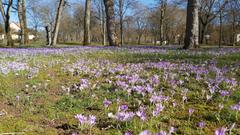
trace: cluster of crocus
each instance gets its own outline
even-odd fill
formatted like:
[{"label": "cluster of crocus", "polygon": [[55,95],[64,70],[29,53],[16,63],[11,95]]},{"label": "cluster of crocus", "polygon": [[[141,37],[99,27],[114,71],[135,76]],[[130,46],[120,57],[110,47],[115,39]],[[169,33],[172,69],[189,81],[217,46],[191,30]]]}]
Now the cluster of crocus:
[{"label": "cluster of crocus", "polygon": [[160,103],[169,101],[170,98],[167,96],[161,95],[163,94],[158,94],[154,93],[150,98],[150,100],[149,98],[150,102],[155,103]]},{"label": "cluster of crocus", "polygon": [[142,121],[146,121],[147,120],[146,109],[144,107],[140,107],[138,111],[137,110],[136,114]]},{"label": "cluster of crocus", "polygon": [[88,88],[90,84],[88,79],[82,79],[81,78],[80,83],[79,89],[82,90],[87,89]]},{"label": "cluster of crocus", "polygon": [[[132,99],[131,95],[135,98],[137,102],[133,107],[140,107],[137,111],[131,107],[129,108],[127,104],[122,104],[117,101],[117,108],[115,108],[116,112],[106,112],[110,118],[123,122],[130,122],[135,116],[141,120],[145,124],[148,118],[149,119],[158,117],[163,110],[168,110],[170,103],[177,110],[181,102],[177,104],[179,99],[182,100],[183,108],[192,100],[191,94],[193,89],[185,86],[190,82],[193,83],[200,83],[205,85],[201,91],[201,97],[209,102],[215,102],[214,98],[217,96],[222,96],[226,100],[224,97],[230,97],[237,86],[238,82],[233,77],[229,78],[227,74],[232,71],[217,67],[215,63],[211,64],[196,64],[196,65],[185,63],[179,64],[165,61],[155,62],[120,64],[105,60],[104,61],[100,60],[95,61],[87,60],[80,60],[68,69],[83,75],[87,75],[91,78],[96,78],[98,81],[97,85],[101,86],[103,84],[108,86],[112,86],[111,92],[121,91],[122,92],[126,92],[128,99]],[[113,99],[112,101],[105,99],[103,102],[104,107],[112,111],[111,104],[113,104]],[[191,120],[195,109],[188,109],[189,121]],[[199,122],[197,126],[202,129],[206,126],[205,122]],[[154,70],[161,71],[161,74],[149,73],[148,70]],[[171,89],[171,94],[164,91],[167,88]],[[223,110],[225,100],[219,108]],[[231,109],[237,110],[238,106],[234,105]],[[143,104],[149,101],[151,101],[149,105]],[[160,132],[159,134],[164,134],[164,132]],[[220,89],[223,84],[224,88]],[[166,87],[162,86],[162,82]],[[210,78],[210,73],[213,74]],[[131,135],[131,132],[127,133]],[[147,133],[148,131],[142,133]]]},{"label": "cluster of crocus", "polygon": [[77,92],[85,90],[89,88],[90,88],[90,83],[88,79],[80,79],[79,83],[76,83],[74,84],[70,87],[68,87],[62,86],[62,90],[67,92],[68,93],[72,93],[73,94]]},{"label": "cluster of crocus", "polygon": [[93,115],[85,116],[81,114],[77,114],[76,116],[75,114],[75,118],[79,121],[80,126],[81,125],[94,126],[96,123],[96,116]]},{"label": "cluster of crocus", "polygon": [[117,112],[115,116],[116,119],[122,122],[124,122],[131,121],[135,115],[135,113],[133,112]]},{"label": "cluster of crocus", "polygon": [[229,91],[221,90],[218,92],[220,93],[222,97],[229,96],[230,94],[230,92]]},{"label": "cluster of crocus", "polygon": [[[87,79],[81,79],[78,83],[74,84],[70,87],[62,87],[63,90],[70,94],[73,89],[77,92],[80,92],[84,90],[94,90],[104,85],[110,86],[112,88],[105,91],[112,92],[119,91],[125,93],[129,99],[134,98],[134,106],[128,106],[128,101],[124,102],[127,104],[121,104],[121,101],[117,101],[118,106],[114,109],[110,108],[114,100],[111,101],[106,99],[103,102],[106,111],[111,110],[115,110],[114,114],[107,112],[109,117],[124,122],[132,121],[134,117],[138,118],[144,124],[149,124],[147,119],[157,118],[163,110],[167,112],[170,108],[173,114],[174,110],[178,110],[181,104],[178,100],[182,101],[183,107],[193,100],[191,96],[192,88],[187,88],[188,83],[190,83],[203,86],[201,93],[203,98],[206,98],[208,103],[215,102],[214,98],[218,96],[222,96],[224,100],[219,106],[220,112],[224,107],[225,101],[228,99],[224,97],[230,97],[239,84],[238,79],[234,78],[236,71],[240,68],[236,66],[229,68],[220,68],[214,60],[204,62],[199,64],[187,63],[180,61],[176,62],[164,61],[151,62],[133,63],[126,63],[114,62],[110,60],[95,60],[80,58],[79,54],[83,55],[86,53],[94,53],[98,51],[105,53],[113,54],[118,52],[137,53],[145,54],[154,53],[168,54],[173,52],[177,55],[196,56],[203,56],[207,55],[212,56],[217,56],[228,55],[228,53],[239,53],[240,49],[230,49],[220,50],[196,51],[176,51],[159,48],[144,47],[120,48],[117,49],[109,47],[104,48],[98,47],[73,47],[75,48],[55,49],[24,49],[20,50],[8,49],[0,49],[0,55],[2,56],[0,59],[0,74],[8,75],[11,72],[17,73],[21,71],[27,71],[29,80],[42,71],[47,71],[47,68],[51,67],[51,68],[58,64],[61,65],[63,72],[78,78],[87,76]],[[66,56],[70,54],[77,57],[75,63],[71,63],[70,57],[63,60],[56,58],[45,63],[36,61],[38,59],[33,57],[38,55],[48,57],[52,55],[62,55]],[[80,114],[75,116],[79,121],[80,125],[94,125],[96,122],[96,116],[85,116]],[[238,112],[240,111],[240,103],[231,106],[231,109]],[[218,135],[223,134],[226,132],[223,127],[215,131]],[[201,130],[206,126],[205,122],[199,122],[198,126]],[[193,116],[194,110],[190,108],[188,111],[189,119]],[[155,135],[164,135],[168,132],[162,131]],[[142,134],[152,134],[147,130],[142,132]],[[34,62],[31,63],[28,59],[32,56]],[[3,60],[9,57],[14,59],[10,60]],[[16,97],[16,101],[20,101],[20,97]],[[172,104],[173,108],[168,106]],[[189,107],[193,107],[190,103]],[[52,77],[50,74],[48,77]]]},{"label": "cluster of crocus", "polygon": [[231,106],[231,109],[236,111],[240,111],[240,101],[239,103]]},{"label": "cluster of crocus", "polygon": [[12,61],[14,62],[10,61],[4,62],[0,61],[0,74],[6,75],[10,73],[11,72],[18,73],[20,71],[25,71],[30,69],[30,68],[27,63],[18,62]]},{"label": "cluster of crocus", "polygon": [[156,104],[155,110],[154,108],[152,115],[153,113],[154,118],[155,117],[159,116],[160,112],[162,112],[164,108],[164,106],[160,103],[158,104]]},{"label": "cluster of crocus", "polygon": [[169,132],[163,131],[161,131],[158,133],[153,134],[151,131],[147,130],[145,130],[139,133],[139,135],[170,135],[175,132],[175,128],[174,127],[170,127]]}]

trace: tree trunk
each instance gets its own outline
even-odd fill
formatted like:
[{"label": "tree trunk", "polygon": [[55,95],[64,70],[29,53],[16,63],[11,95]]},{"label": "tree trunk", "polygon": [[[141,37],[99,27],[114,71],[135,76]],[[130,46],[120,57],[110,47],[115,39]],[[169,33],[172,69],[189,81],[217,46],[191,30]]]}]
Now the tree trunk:
[{"label": "tree trunk", "polygon": [[199,46],[198,40],[199,38],[199,24],[198,13],[198,9],[199,1],[197,0],[188,0],[187,11],[187,20],[186,29],[185,40],[185,44],[183,48],[184,49],[189,49],[191,47],[198,48]]},{"label": "tree trunk", "polygon": [[141,41],[142,35],[139,35],[138,38],[138,45],[141,45]]},{"label": "tree trunk", "polygon": [[205,35],[207,30],[208,24],[201,24],[200,35],[199,36],[200,40],[200,44],[203,44],[204,43]]},{"label": "tree trunk", "polygon": [[163,35],[162,37],[163,33],[163,30],[162,19],[160,19],[160,29],[159,34],[160,38],[159,36],[160,45],[161,47],[163,40]]},{"label": "tree trunk", "polygon": [[86,0],[85,6],[85,10],[84,23],[84,40],[83,45],[89,45],[91,44],[90,31],[90,26],[91,12],[91,0]]},{"label": "tree trunk", "polygon": [[120,42],[121,47],[123,44],[123,39],[124,41],[123,37],[124,39],[123,34],[123,0],[119,0],[119,9],[120,23],[120,39],[121,37]]},{"label": "tree trunk", "polygon": [[164,35],[163,37],[164,33],[164,22],[165,16],[167,5],[167,0],[160,0],[160,8],[161,6],[160,13],[160,18],[159,22],[160,20],[159,25],[159,38],[160,44],[161,46],[164,40]]},{"label": "tree trunk", "polygon": [[52,42],[51,39],[52,41],[51,34],[52,32],[51,31],[49,27],[50,26],[45,26],[46,36],[47,45],[50,46]]},{"label": "tree trunk", "polygon": [[23,30],[24,36],[24,43],[26,46],[29,42],[29,37],[27,25],[26,10],[26,0],[22,0],[22,12],[23,26],[24,32]]},{"label": "tree trunk", "polygon": [[35,25],[34,28],[34,36],[35,36],[34,40],[35,42],[38,38],[38,25]]},{"label": "tree trunk", "polygon": [[10,21],[11,10],[12,8],[13,2],[14,1],[10,0],[8,2],[6,13],[5,12],[4,7],[2,1],[0,1],[0,9],[3,19],[5,27],[5,33],[7,40],[7,46],[14,46],[14,42],[13,42],[11,34]]},{"label": "tree trunk", "polygon": [[232,24],[232,45],[235,46],[236,44],[236,16],[234,10],[232,14],[233,19]]},{"label": "tree trunk", "polygon": [[23,8],[22,4],[23,6],[22,2],[24,2],[22,0],[18,0],[18,16],[21,30],[20,33],[20,45],[24,45],[25,37],[25,33],[24,35],[25,31],[23,19]]},{"label": "tree trunk", "polygon": [[102,36],[103,40],[102,38],[102,43],[105,47],[106,43],[106,28],[105,15],[104,15],[102,19]]},{"label": "tree trunk", "polygon": [[220,25],[219,28],[220,26],[219,31],[219,48],[221,48],[222,42],[222,12],[221,10],[219,19],[220,23]]},{"label": "tree trunk", "polygon": [[102,0],[100,3],[99,9],[100,17],[101,22],[100,20],[101,24],[101,32],[102,40],[101,41],[103,46],[105,46],[106,42],[106,20],[105,22],[106,18],[104,7],[104,4]]},{"label": "tree trunk", "polygon": [[110,47],[111,46],[117,46],[119,45],[118,40],[118,38],[115,32],[115,19],[114,4],[114,0],[104,0],[105,9],[106,15],[107,29],[107,33]]},{"label": "tree trunk", "polygon": [[65,0],[59,0],[59,4],[56,15],[54,28],[53,31],[53,35],[51,45],[53,46],[57,44],[57,41],[59,29],[62,16],[62,12],[64,8],[65,4]]}]

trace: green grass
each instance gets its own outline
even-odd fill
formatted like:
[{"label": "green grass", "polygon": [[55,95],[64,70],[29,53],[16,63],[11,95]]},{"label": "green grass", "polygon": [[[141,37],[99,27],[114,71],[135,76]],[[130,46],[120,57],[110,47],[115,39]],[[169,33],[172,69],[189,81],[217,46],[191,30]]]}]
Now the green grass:
[{"label": "green grass", "polygon": [[[100,88],[91,89],[82,91],[72,94],[68,94],[62,90],[61,86],[69,86],[79,82],[80,79],[90,77],[89,79],[94,83],[103,82],[104,78],[94,77],[90,75],[82,74],[75,76],[63,72],[62,68],[65,64],[71,64],[80,59],[91,60],[108,60],[119,64],[153,62],[166,61],[174,63],[202,64],[207,61],[213,60],[213,56],[204,54],[200,55],[190,55],[187,53],[175,53],[175,51],[171,51],[167,54],[153,53],[130,53],[125,51],[110,53],[107,51],[100,51],[92,53],[84,53],[76,56],[72,54],[67,54],[63,56],[57,55],[41,56],[37,56],[33,58],[29,58],[28,63],[33,67],[36,61],[42,65],[47,65],[49,61],[59,61],[59,63],[53,66],[47,66],[47,68],[41,68],[39,74],[31,79],[28,79],[24,76],[15,76],[14,74],[6,76],[0,76],[0,111],[5,110],[9,114],[0,116],[0,133],[11,133],[15,132],[35,135],[48,134],[46,135],[65,134],[70,134],[74,132],[79,132],[85,135],[89,133],[89,129],[81,130],[78,127],[78,122],[73,116],[80,113],[97,115],[97,125],[93,127],[92,132],[94,135],[107,134],[118,135],[130,129],[136,134],[144,129],[148,129],[154,132],[160,129],[167,131],[170,125],[178,128],[176,134],[195,135],[200,135],[199,130],[196,126],[196,123],[205,119],[207,127],[203,129],[205,134],[212,134],[216,128],[235,122],[240,124],[239,119],[236,121],[234,112],[226,108],[235,103],[239,100],[239,88],[225,104],[226,106],[220,114],[220,121],[215,116],[217,104],[215,102],[209,103],[203,103],[203,99],[200,92],[207,87],[204,84],[196,82],[195,77],[190,77],[189,82],[185,84],[190,91],[188,95],[190,99],[185,108],[178,109],[170,107],[165,111],[157,119],[150,119],[149,125],[142,125],[138,118],[134,118],[133,121],[126,123],[120,123],[106,117],[108,112],[115,112],[117,109],[117,105],[115,102],[107,112],[104,107],[102,103],[105,98],[114,100],[120,97],[123,99],[122,103],[128,103],[131,110],[137,110],[135,104],[138,104],[139,100],[146,105],[150,105],[150,103],[140,96],[136,94],[131,97],[126,96],[126,93],[122,91],[114,91],[115,87],[106,83],[102,83]],[[229,66],[234,66],[240,59],[240,54],[231,54],[226,56],[214,57],[219,67]],[[162,79],[161,86],[165,94],[170,94],[170,86]],[[164,72],[154,69],[147,69],[146,74],[155,74],[162,76]],[[194,108],[196,111],[190,121],[188,119],[188,107]],[[229,76],[235,76],[239,82],[240,69],[235,75],[229,74]],[[181,102],[180,93],[177,93],[176,102]],[[213,101],[218,101],[223,100],[219,97],[214,97]],[[20,96],[20,102],[16,101],[16,95]],[[234,133],[239,134],[240,130],[236,129]],[[69,43],[66,45],[75,45],[79,43]],[[9,61],[14,61],[16,58],[9,58]],[[35,85],[37,89],[31,87]],[[117,129],[118,125],[122,128]],[[185,79],[183,77],[177,79]],[[29,88],[25,87],[29,84]],[[114,128],[108,127],[113,126]]]}]

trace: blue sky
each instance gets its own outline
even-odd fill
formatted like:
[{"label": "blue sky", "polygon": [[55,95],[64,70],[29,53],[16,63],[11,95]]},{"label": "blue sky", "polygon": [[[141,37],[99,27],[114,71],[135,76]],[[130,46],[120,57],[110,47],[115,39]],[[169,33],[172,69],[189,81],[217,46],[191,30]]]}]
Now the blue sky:
[{"label": "blue sky", "polygon": [[[136,0],[144,4],[145,5],[147,5],[151,7],[155,5],[153,4],[156,4],[156,0]],[[18,22],[18,17],[16,13],[13,13],[11,17],[11,21]],[[70,3],[80,3],[84,4],[84,1],[86,0],[69,0]],[[45,2],[43,1],[49,1],[47,0],[41,0],[41,1]]]},{"label": "blue sky", "polygon": [[138,0],[141,2],[147,5],[152,5],[157,2],[154,0]]}]

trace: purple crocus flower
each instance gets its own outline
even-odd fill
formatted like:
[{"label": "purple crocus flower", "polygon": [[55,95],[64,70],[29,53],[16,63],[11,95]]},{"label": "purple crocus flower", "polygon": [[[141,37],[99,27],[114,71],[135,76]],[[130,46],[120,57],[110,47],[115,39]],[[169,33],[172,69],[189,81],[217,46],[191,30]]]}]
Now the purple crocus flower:
[{"label": "purple crocus flower", "polygon": [[124,105],[120,105],[118,109],[119,112],[123,112],[122,111],[124,112],[128,110],[128,105],[126,104],[122,104]]},{"label": "purple crocus flower", "polygon": [[152,134],[149,130],[145,130],[139,133],[141,134],[138,135],[152,135]]},{"label": "purple crocus flower", "polygon": [[175,128],[174,127],[170,127],[169,132],[169,134],[171,134],[175,132]]},{"label": "purple crocus flower", "polygon": [[96,123],[96,116],[90,115],[89,116],[88,121],[91,126],[95,125]]},{"label": "purple crocus flower", "polygon": [[139,111],[136,112],[136,115],[143,121],[147,120],[147,117],[145,112],[145,108],[144,107],[140,107]]},{"label": "purple crocus flower", "polygon": [[132,132],[128,131],[123,135],[133,135]]},{"label": "purple crocus flower", "polygon": [[77,114],[75,117],[77,120],[78,118],[78,120],[81,125],[85,125],[86,124],[92,126],[94,126],[96,123],[96,117],[92,115],[89,115],[88,117],[81,114]]},{"label": "purple crocus flower", "polygon": [[225,127],[222,127],[220,128],[215,131],[215,135],[225,135],[227,130]]},{"label": "purple crocus flower", "polygon": [[155,117],[159,115],[162,110],[163,112],[164,106],[161,104],[157,104],[155,110],[153,112],[153,116]]},{"label": "purple crocus flower", "polygon": [[20,100],[20,96],[17,95],[16,97],[16,101],[19,102]]},{"label": "purple crocus flower", "polygon": [[176,104],[178,103],[174,102],[172,103],[173,107],[176,107],[178,105]]},{"label": "purple crocus flower", "polygon": [[159,131],[161,132],[154,135],[167,135],[167,132],[163,131]]},{"label": "purple crocus flower", "polygon": [[190,108],[189,111],[189,116],[193,116],[192,115],[194,111],[194,109]]},{"label": "purple crocus flower", "polygon": [[202,129],[203,128],[205,127],[205,122],[199,122],[198,125],[198,127]]},{"label": "purple crocus flower", "polygon": [[116,119],[123,122],[132,120],[132,118],[136,115],[132,112],[118,112],[116,115]]},{"label": "purple crocus flower", "polygon": [[233,105],[232,104],[231,109],[236,111],[240,111],[240,103],[239,103],[235,105]]},{"label": "purple crocus flower", "polygon": [[111,106],[112,102],[109,100],[105,99],[103,103],[105,108],[108,108],[110,104]]},{"label": "purple crocus flower", "polygon": [[87,120],[87,117],[86,117],[81,114],[78,114],[74,117],[79,120],[80,124],[84,124]]},{"label": "purple crocus flower", "polygon": [[230,94],[230,92],[223,90],[219,91],[219,93],[220,93],[222,97],[229,96]]}]

